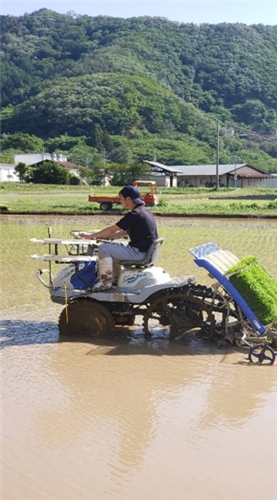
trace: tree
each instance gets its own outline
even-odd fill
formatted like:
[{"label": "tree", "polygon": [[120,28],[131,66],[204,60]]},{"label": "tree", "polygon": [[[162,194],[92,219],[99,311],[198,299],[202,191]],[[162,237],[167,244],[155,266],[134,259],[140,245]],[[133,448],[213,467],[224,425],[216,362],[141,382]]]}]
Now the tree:
[{"label": "tree", "polygon": [[267,134],[273,133],[276,131],[277,123],[277,115],[276,111],[268,109],[260,100],[253,100],[248,100],[243,104],[234,106],[232,110],[234,118],[237,122],[241,122],[249,126],[254,130],[258,132],[263,132]]},{"label": "tree", "polygon": [[79,167],[79,172],[82,183],[87,184],[93,184],[94,177],[94,173],[92,169],[84,167]]},{"label": "tree", "polygon": [[72,185],[79,185],[80,183],[80,178],[77,176],[73,174],[69,174],[69,184]]},{"label": "tree", "polygon": [[1,144],[2,150],[13,149],[18,149],[25,153],[33,153],[31,152],[37,153],[43,150],[44,144],[43,140],[35,136],[24,133],[19,132],[14,134],[3,134]]},{"label": "tree", "polygon": [[93,147],[97,149],[100,153],[103,148],[104,147],[103,142],[104,133],[102,127],[99,125],[101,124],[95,123],[91,131],[90,137],[87,142],[88,142],[88,145]]},{"label": "tree", "polygon": [[118,186],[132,184],[133,181],[141,179],[150,180],[152,175],[149,171],[149,165],[142,162],[138,162],[131,165],[125,166],[113,164],[110,168],[112,179],[112,185],[120,185]]},{"label": "tree", "polygon": [[109,158],[112,162],[117,163],[123,165],[130,164],[132,160],[132,152],[129,147],[125,146],[122,145],[113,149],[109,152]]},{"label": "tree", "polygon": [[88,146],[82,143],[75,146],[71,149],[69,151],[68,156],[69,160],[76,164],[89,168],[96,164],[97,163],[101,162],[102,158],[99,152],[94,148]]},{"label": "tree", "polygon": [[61,166],[54,162],[47,161],[43,161],[36,165],[37,166],[29,167],[27,170],[24,177],[26,182],[30,182],[44,184],[69,184],[70,180],[70,174],[69,170],[65,167]]},{"label": "tree", "polygon": [[66,152],[66,153],[70,150],[75,147],[84,146],[86,145],[86,139],[84,136],[76,137],[65,135],[61,135],[59,136],[54,138],[50,138],[45,141],[45,146],[46,150],[50,153],[57,152]]},{"label": "tree", "polygon": [[24,177],[26,172],[27,167],[25,163],[19,162],[15,167],[15,171],[17,174],[19,178],[20,182],[24,181]]}]

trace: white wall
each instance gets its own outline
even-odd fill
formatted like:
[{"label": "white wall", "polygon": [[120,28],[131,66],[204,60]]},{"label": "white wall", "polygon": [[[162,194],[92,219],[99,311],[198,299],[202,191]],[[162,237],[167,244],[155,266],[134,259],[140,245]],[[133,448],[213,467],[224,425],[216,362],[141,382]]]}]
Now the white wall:
[{"label": "white wall", "polygon": [[277,176],[273,175],[272,178],[263,179],[261,183],[261,185],[262,187],[277,188]]},{"label": "white wall", "polygon": [[[170,176],[159,174],[155,174],[155,175],[153,178],[158,186],[166,187],[170,187]],[[178,180],[176,176],[174,176],[172,182],[172,187],[177,187],[177,182]]]},{"label": "white wall", "polygon": [[0,182],[12,181],[13,182],[19,182],[19,178],[16,173],[14,169],[15,167],[15,165],[11,164],[0,164]]}]

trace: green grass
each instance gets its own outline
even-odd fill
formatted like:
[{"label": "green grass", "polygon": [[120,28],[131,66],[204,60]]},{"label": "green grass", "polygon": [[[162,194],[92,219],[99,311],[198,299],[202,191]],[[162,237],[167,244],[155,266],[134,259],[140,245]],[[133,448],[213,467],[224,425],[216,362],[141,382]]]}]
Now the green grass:
[{"label": "green grass", "polygon": [[[262,188],[232,189],[223,188],[218,190],[211,188],[161,188],[159,190],[159,205],[152,208],[153,213],[186,215],[255,216],[277,216],[277,189]],[[117,186],[102,187],[95,186],[41,185],[37,184],[11,183],[0,183],[1,204],[0,209],[2,213],[14,213],[18,212],[29,213],[64,213],[69,212],[78,214],[85,213],[100,213],[99,203],[88,202],[88,194],[111,196],[116,196],[121,188]],[[276,200],[264,199],[235,199],[237,195],[242,196],[272,195],[276,196]],[[113,205],[113,212],[122,210],[121,205]],[[219,199],[228,196],[229,199]]]},{"label": "green grass", "polygon": [[[240,259],[247,255],[255,255],[266,269],[277,279],[276,252],[277,227],[276,220],[263,219],[259,220],[232,219],[221,221],[217,219],[198,218],[188,219],[181,217],[156,217],[159,236],[165,239],[161,248],[157,265],[165,269],[172,278],[176,276],[194,276],[197,282],[210,287],[213,281],[205,269],[196,265],[189,249],[211,241],[217,244],[224,249],[228,249]],[[101,215],[99,211],[92,216],[39,216],[35,215],[19,217],[1,215],[1,284],[3,292],[1,296],[1,310],[11,309],[19,311],[24,310],[29,297],[34,297],[34,307],[49,307],[49,291],[38,283],[36,272],[38,267],[48,268],[40,262],[30,259],[30,255],[37,253],[48,253],[47,249],[29,242],[31,238],[42,239],[48,237],[48,226],[52,226],[52,238],[70,238],[71,230],[91,230],[102,229],[118,220],[117,216],[106,217]],[[61,265],[53,264],[53,273],[60,269]],[[57,199],[56,204],[61,203]]]}]

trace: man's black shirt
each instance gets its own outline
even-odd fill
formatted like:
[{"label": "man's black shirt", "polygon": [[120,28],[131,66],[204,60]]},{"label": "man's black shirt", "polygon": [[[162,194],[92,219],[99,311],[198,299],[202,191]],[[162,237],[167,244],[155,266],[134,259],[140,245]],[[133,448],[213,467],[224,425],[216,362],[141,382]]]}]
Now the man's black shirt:
[{"label": "man's black shirt", "polygon": [[129,212],[118,222],[116,224],[121,230],[126,230],[130,239],[129,245],[137,248],[142,252],[147,251],[149,247],[154,240],[158,238],[156,223],[153,214],[146,208],[144,204],[136,205],[133,210]]}]

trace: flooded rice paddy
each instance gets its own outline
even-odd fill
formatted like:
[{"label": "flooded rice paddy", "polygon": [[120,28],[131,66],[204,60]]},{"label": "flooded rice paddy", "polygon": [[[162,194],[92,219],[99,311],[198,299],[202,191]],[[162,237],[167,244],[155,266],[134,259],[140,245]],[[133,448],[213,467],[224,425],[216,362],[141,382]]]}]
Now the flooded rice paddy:
[{"label": "flooded rice paddy", "polygon": [[[52,226],[52,237],[68,237],[72,229],[99,228],[117,221],[116,216],[99,217],[1,216],[1,284],[2,464],[1,499],[6,500],[253,500],[275,500],[277,496],[277,435],[276,366],[252,366],[245,360],[246,354],[232,349],[221,350],[201,339],[187,337],[173,342],[165,339],[146,340],[141,334],[127,340],[92,343],[86,340],[71,342],[59,342],[57,323],[62,307],[51,302],[47,291],[34,276],[38,267],[47,268],[47,263],[31,260],[30,254],[42,252],[30,239],[47,237],[47,227]],[[159,264],[173,276],[194,275],[199,283],[212,284],[206,272],[194,264],[189,248],[212,241],[240,256],[257,255],[262,263],[277,279],[277,221],[253,219],[198,219],[157,217],[159,233],[165,240],[161,248]]]}]

